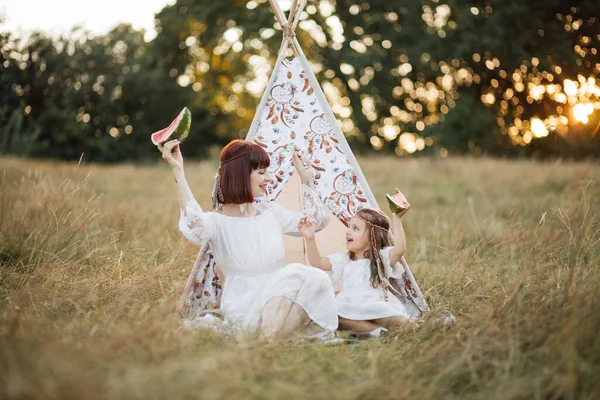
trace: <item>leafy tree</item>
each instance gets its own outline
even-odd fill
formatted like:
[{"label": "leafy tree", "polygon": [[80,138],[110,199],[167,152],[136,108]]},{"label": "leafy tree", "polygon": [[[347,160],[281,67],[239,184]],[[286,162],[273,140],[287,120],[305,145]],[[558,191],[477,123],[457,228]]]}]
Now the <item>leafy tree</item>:
[{"label": "leafy tree", "polygon": [[[158,153],[149,140],[149,134],[167,125],[184,106],[194,104],[193,93],[180,87],[159,65],[150,45],[143,40],[143,32],[134,30],[128,25],[121,25],[104,36],[88,37],[87,32],[73,31],[71,36],[53,40],[41,34],[34,34],[27,39],[12,38],[10,34],[1,35],[0,96],[6,109],[3,114],[17,113],[21,118],[13,117],[14,123],[5,126],[2,151],[33,156],[77,159],[85,152],[85,160],[112,161],[155,159]],[[188,147],[189,154],[198,157],[206,154],[209,145],[215,141],[206,110],[200,105],[193,108],[194,124]],[[16,146],[16,137],[31,139],[29,147]]]},{"label": "leafy tree", "polygon": [[[597,132],[600,88],[594,77],[600,72],[599,48],[600,34],[600,4],[591,0],[549,0],[541,4],[511,0],[496,1],[406,0],[399,1],[322,0],[308,3],[296,34],[356,152],[373,148],[404,154],[416,152],[443,154],[467,152],[497,154],[592,156],[600,149]],[[23,39],[0,31],[0,114],[4,123],[0,133],[0,151],[46,157],[77,159],[84,151],[88,160],[110,161],[155,159],[157,154],[147,139],[150,133],[167,125],[184,105],[192,110],[194,123],[185,153],[199,157],[211,146],[245,135],[280,46],[281,34],[266,0],[178,0],[175,5],[165,7],[156,17],[157,38],[144,42],[144,33],[123,24],[102,36],[91,36],[81,29],[55,40],[38,33]]]}]

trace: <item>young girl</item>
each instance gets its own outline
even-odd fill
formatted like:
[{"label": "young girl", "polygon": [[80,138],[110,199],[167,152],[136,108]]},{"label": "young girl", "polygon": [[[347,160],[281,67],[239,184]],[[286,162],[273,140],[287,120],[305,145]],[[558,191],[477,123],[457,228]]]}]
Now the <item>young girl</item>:
[{"label": "young girl", "polygon": [[381,332],[380,328],[393,329],[401,326],[409,321],[408,312],[399,298],[394,295],[389,278],[401,278],[403,269],[399,263],[406,250],[406,243],[401,218],[410,207],[407,203],[405,209],[393,215],[392,221],[395,243],[392,247],[389,235],[390,221],[384,213],[377,209],[365,208],[357,212],[350,222],[346,236],[346,247],[349,253],[335,253],[322,258],[315,242],[315,230],[313,224],[306,218],[301,219],[298,227],[306,241],[308,257],[311,265],[326,271],[332,271],[332,282],[341,284],[341,289],[336,298],[336,302],[340,329],[348,330],[360,333],[370,333],[377,334]]}]

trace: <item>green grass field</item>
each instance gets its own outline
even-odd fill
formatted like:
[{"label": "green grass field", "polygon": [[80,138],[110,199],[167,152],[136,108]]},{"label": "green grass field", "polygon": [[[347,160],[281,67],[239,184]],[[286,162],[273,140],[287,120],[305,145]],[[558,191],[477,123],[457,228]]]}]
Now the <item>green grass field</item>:
[{"label": "green grass field", "polygon": [[[301,342],[262,344],[250,335],[228,340],[206,330],[182,330],[173,312],[198,250],[177,231],[178,207],[174,181],[166,165],[150,167],[84,165],[0,158],[2,174],[0,192],[0,399],[290,399],[299,398],[338,399],[427,399],[431,398],[482,399],[600,399],[600,200],[600,165],[589,163],[545,163],[483,159],[403,159],[379,157],[358,159],[381,205],[385,193],[399,186],[414,207],[404,219],[408,243],[406,257],[432,309],[451,309],[459,323],[447,331],[430,323],[418,329],[409,328],[383,341],[375,338],[352,345],[330,346]],[[186,163],[188,179],[201,204],[208,209],[216,162]]]}]

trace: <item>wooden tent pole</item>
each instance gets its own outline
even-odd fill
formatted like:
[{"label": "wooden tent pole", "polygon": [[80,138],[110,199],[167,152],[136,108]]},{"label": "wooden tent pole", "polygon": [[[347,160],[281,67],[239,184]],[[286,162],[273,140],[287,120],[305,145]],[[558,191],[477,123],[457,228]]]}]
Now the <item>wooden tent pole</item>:
[{"label": "wooden tent pole", "polygon": [[297,5],[298,5],[297,0],[292,0],[292,2],[289,13],[288,19],[288,23],[290,26],[295,18]]},{"label": "wooden tent pole", "polygon": [[[291,29],[295,15],[292,15],[293,8],[290,12],[290,19],[289,22],[279,5],[277,0],[269,0],[271,7],[275,14],[276,18],[280,25],[283,33],[284,33],[283,42],[281,46],[280,51],[282,51],[285,46],[285,42],[288,42],[296,58],[299,54],[294,43],[293,36],[287,36],[286,31],[293,35],[293,31]],[[291,5],[297,8],[296,4]],[[298,1],[294,0],[294,3]]]},{"label": "wooden tent pole", "polygon": [[280,25],[283,30],[286,25],[287,25],[287,19],[279,6],[279,5],[276,0],[268,0],[271,5],[271,7],[275,14],[276,18]]},{"label": "wooden tent pole", "polygon": [[292,22],[291,31],[295,32],[296,29],[300,19],[300,17],[306,5],[308,0],[301,0],[300,4],[299,4],[297,12],[294,17]]},{"label": "wooden tent pole", "polygon": [[[289,31],[295,33],[298,24],[302,13],[306,5],[308,0],[301,0],[298,4],[294,14],[290,16],[289,24],[290,26]],[[296,57],[299,57],[300,55],[296,48],[295,44],[296,40],[292,40],[292,48]]]}]

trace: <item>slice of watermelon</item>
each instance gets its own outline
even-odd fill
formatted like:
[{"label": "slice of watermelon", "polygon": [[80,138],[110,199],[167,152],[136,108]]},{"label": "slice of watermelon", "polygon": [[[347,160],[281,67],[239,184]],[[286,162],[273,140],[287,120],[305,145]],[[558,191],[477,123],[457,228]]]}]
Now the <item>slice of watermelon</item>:
[{"label": "slice of watermelon", "polygon": [[167,141],[176,139],[182,142],[187,138],[191,125],[191,113],[187,107],[184,107],[175,120],[174,119],[168,127],[156,132],[151,135],[151,140],[154,145],[158,145]]},{"label": "slice of watermelon", "polygon": [[397,189],[394,195],[385,194],[388,201],[388,204],[392,213],[399,213],[405,210],[410,207],[410,205],[407,200],[405,196]]}]

